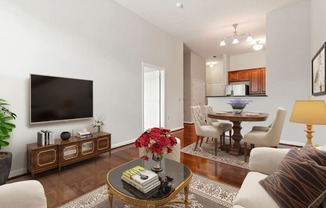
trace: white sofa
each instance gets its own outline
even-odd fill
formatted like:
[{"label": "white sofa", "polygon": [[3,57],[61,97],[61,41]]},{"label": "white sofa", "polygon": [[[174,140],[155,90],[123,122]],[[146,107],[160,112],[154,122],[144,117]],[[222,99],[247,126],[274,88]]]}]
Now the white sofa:
[{"label": "white sofa", "polygon": [[[250,156],[249,165],[250,171],[246,177],[236,197],[233,202],[233,208],[276,208],[280,207],[277,204],[270,196],[260,184],[259,181],[265,178],[269,175],[275,172],[279,164],[285,156],[288,153],[289,149],[279,149],[264,147],[259,147],[253,149]],[[326,151],[326,146],[317,148],[321,150]],[[323,208],[326,208],[326,199],[323,203]]]},{"label": "white sofa", "polygon": [[0,187],[0,207],[3,208],[45,208],[47,207],[47,203],[45,193],[42,185],[39,181],[33,180],[27,180],[29,181],[24,181],[5,184],[1,186]]}]

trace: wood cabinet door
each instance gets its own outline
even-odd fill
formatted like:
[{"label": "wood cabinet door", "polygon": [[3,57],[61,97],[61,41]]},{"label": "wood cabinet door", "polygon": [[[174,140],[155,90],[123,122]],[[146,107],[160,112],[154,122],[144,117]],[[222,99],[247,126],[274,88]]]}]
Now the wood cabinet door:
[{"label": "wood cabinet door", "polygon": [[228,82],[233,82],[238,81],[238,74],[235,70],[234,72],[228,72]]},{"label": "wood cabinet door", "polygon": [[75,160],[78,160],[79,154],[79,148],[80,150],[79,144],[77,141],[76,143],[72,143],[64,145],[61,145],[59,148],[59,163],[61,164],[68,163]]},{"label": "wood cabinet door", "polygon": [[249,79],[250,70],[242,70],[237,72],[238,74],[238,81],[248,81]]},{"label": "wood cabinet door", "polygon": [[261,69],[261,73],[260,76],[261,74],[260,80],[261,78],[261,93],[265,94],[266,92],[266,69],[264,68]]},{"label": "wood cabinet door", "polygon": [[110,136],[105,136],[107,137],[101,137],[97,139],[97,152],[100,153],[110,151],[111,147],[111,141]]},{"label": "wood cabinet door", "polygon": [[261,70],[259,69],[254,69],[250,70],[250,80],[249,78],[250,85],[250,89],[249,87],[250,94],[257,94],[261,93]]},{"label": "wood cabinet door", "polygon": [[249,78],[250,84],[250,94],[265,94],[266,92],[266,72],[265,68],[256,68],[258,69],[254,69],[250,70],[250,80]]},{"label": "wood cabinet door", "polygon": [[39,150],[33,151],[33,157],[37,160],[33,160],[36,162],[33,165],[33,169],[38,170],[36,169],[49,168],[54,168],[58,166],[57,155],[57,149],[56,147],[53,147],[49,148],[44,148]]}]

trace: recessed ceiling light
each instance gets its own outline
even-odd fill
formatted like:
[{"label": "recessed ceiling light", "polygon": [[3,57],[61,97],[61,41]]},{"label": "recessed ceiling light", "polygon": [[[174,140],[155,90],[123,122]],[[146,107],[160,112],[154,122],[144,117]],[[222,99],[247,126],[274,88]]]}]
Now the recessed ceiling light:
[{"label": "recessed ceiling light", "polygon": [[176,3],[177,8],[181,8],[180,9],[184,7],[182,3],[178,2],[179,3]]}]

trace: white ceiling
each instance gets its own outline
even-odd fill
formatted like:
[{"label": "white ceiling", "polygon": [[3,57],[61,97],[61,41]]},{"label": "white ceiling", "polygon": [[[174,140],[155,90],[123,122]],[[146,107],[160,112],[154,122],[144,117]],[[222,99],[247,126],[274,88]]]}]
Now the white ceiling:
[{"label": "white ceiling", "polygon": [[[266,37],[266,14],[274,10],[306,0],[113,0],[115,1],[143,18],[153,24],[182,41],[192,51],[209,61],[217,61],[213,56],[221,57],[223,54],[234,55],[252,52],[252,45],[247,43],[244,36],[239,38],[240,43],[236,45],[231,45],[232,38],[226,39],[227,45],[223,47],[219,46],[221,39],[226,36],[232,36],[234,31],[233,24],[238,23],[237,30],[238,34],[252,33],[251,34],[255,40],[260,40],[263,44],[265,49]],[[185,6],[181,9],[175,5],[180,2]]]}]

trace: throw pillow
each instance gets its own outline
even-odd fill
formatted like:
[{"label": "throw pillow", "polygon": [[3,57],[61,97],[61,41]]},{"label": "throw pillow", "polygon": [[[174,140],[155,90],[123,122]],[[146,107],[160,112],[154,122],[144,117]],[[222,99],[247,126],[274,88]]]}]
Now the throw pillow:
[{"label": "throw pillow", "polygon": [[259,182],[281,208],[300,208],[307,207],[316,208],[326,197],[326,166],[322,166],[310,159],[304,152],[296,148],[292,148],[284,158],[280,164],[276,172]]},{"label": "throw pillow", "polygon": [[303,156],[304,157],[308,159],[311,159],[320,165],[325,166],[326,166],[326,151],[319,150],[314,147],[310,145],[306,145],[308,146],[305,146],[300,150],[304,153]]}]

